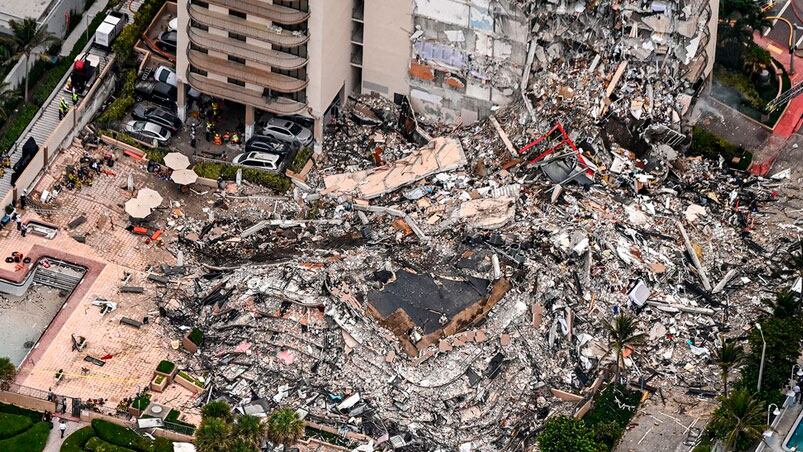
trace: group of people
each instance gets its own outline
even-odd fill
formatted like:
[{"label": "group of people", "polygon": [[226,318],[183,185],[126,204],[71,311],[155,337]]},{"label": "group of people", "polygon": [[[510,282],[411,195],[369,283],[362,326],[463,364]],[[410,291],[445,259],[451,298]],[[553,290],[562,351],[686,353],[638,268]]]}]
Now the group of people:
[{"label": "group of people", "polygon": [[[216,145],[230,144],[238,144],[242,143],[242,139],[240,130],[243,129],[242,125],[233,131],[226,131],[222,133],[217,130],[216,123],[220,117],[220,106],[214,99],[207,107],[203,109],[203,115],[206,119],[205,128],[205,140]],[[198,123],[191,124],[190,135],[190,144],[193,149],[197,144],[197,129]]]},{"label": "group of people", "polygon": [[[67,102],[62,95],[59,105],[59,120],[63,119],[66,115],[70,108]],[[75,88],[73,86],[71,93],[71,95],[73,106],[77,105],[79,101],[79,97]]]},{"label": "group of people", "polygon": [[[62,418],[59,421],[60,438],[64,438],[65,433],[67,429],[66,419]],[[49,423],[52,430],[53,424],[53,416],[49,411],[45,411],[42,417],[42,421]]]}]

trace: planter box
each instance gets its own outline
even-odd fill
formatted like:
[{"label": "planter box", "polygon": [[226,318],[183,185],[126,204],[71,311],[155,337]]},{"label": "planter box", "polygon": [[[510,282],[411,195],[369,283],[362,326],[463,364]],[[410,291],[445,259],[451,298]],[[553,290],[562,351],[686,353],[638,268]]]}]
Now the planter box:
[{"label": "planter box", "polygon": [[168,381],[168,383],[173,382],[174,378],[178,371],[178,366],[173,363],[173,370],[168,373],[159,371],[157,366],[157,370],[154,371],[154,378],[159,375],[164,376]]},{"label": "planter box", "polygon": [[130,416],[133,417],[137,418],[141,415],[144,410],[142,410],[132,407],[134,406],[129,406],[127,411]]},{"label": "planter box", "polygon": [[182,347],[187,351],[193,354],[197,352],[198,350],[198,346],[189,339],[189,332],[182,340]]},{"label": "planter box", "polygon": [[150,384],[150,388],[152,391],[161,393],[170,384],[171,380],[167,376],[160,374],[155,375]]},{"label": "planter box", "polygon": [[[182,373],[178,373],[175,378],[175,382],[181,386],[196,394],[202,392],[204,388],[198,385],[193,381],[189,379],[184,377]],[[193,377],[188,375],[190,379]]]}]

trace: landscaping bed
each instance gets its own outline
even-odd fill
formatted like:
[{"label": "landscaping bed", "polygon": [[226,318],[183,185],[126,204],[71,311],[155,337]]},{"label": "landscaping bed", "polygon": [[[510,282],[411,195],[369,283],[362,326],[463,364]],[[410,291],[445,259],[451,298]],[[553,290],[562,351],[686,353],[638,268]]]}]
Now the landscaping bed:
[{"label": "landscaping bed", "polygon": [[0,452],[38,452],[44,449],[52,425],[41,421],[42,414],[37,412],[10,405],[0,404]]},{"label": "landscaping bed", "polygon": [[64,441],[60,450],[62,452],[102,451],[107,452],[169,452],[173,450],[172,442],[166,439],[158,437],[154,440],[141,436],[134,431],[103,420],[94,419],[89,427],[83,428],[75,432]]}]

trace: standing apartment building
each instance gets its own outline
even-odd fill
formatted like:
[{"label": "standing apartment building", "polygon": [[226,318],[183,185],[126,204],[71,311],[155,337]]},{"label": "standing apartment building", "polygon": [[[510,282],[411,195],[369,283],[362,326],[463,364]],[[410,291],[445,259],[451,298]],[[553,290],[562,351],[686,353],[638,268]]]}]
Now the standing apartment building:
[{"label": "standing apartment building", "polygon": [[[279,115],[300,115],[313,119],[315,139],[320,142],[329,113],[350,95],[373,93],[394,100],[400,96],[410,96],[413,105],[426,119],[468,123],[488,115],[492,106],[509,103],[517,89],[526,52],[527,26],[524,16],[497,0],[178,0],[178,33],[177,72],[180,88],[187,84],[203,93],[243,105],[246,138],[254,134],[254,124],[263,112]],[[183,119],[185,112],[184,88],[179,90],[179,112]]]}]

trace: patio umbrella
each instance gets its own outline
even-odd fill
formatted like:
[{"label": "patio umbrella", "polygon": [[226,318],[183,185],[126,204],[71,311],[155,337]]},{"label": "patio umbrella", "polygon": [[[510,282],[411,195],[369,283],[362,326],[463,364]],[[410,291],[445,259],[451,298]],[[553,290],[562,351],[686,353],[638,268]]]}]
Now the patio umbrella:
[{"label": "patio umbrella", "polygon": [[165,165],[169,168],[175,170],[182,170],[188,168],[190,164],[189,158],[183,154],[176,152],[172,152],[165,155],[164,160]]},{"label": "patio umbrella", "polygon": [[151,212],[151,208],[143,204],[141,200],[136,198],[128,200],[125,204],[125,212],[133,218],[142,219],[148,216]]},{"label": "patio umbrella", "polygon": [[136,199],[140,201],[144,206],[151,208],[155,208],[159,206],[163,201],[163,197],[156,191],[152,189],[148,188],[144,188],[139,191]]},{"label": "patio umbrella", "polygon": [[196,182],[198,178],[197,174],[191,169],[183,169],[177,170],[172,172],[171,178],[174,182],[180,185],[188,185],[192,184]]}]

